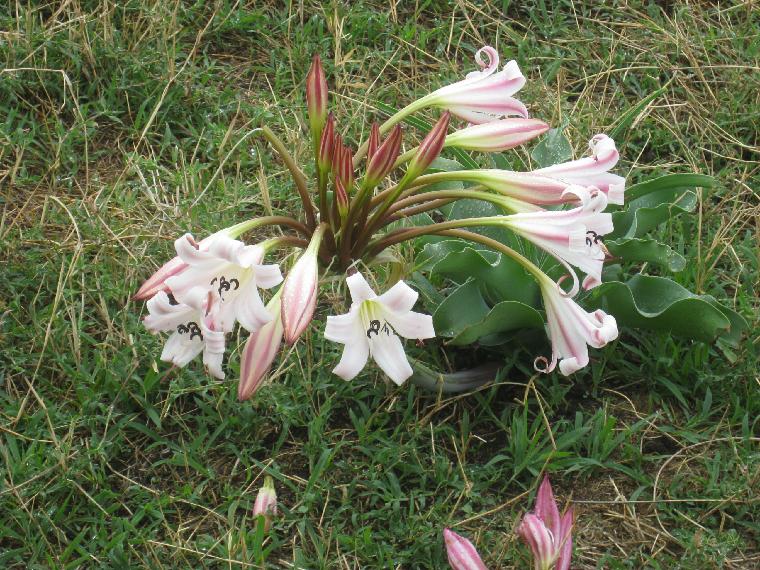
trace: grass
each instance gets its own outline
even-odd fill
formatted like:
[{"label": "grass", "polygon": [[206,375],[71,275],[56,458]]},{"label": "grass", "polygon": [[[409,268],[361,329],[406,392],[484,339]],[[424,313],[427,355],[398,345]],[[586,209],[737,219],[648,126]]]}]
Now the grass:
[{"label": "grass", "polygon": [[[194,2],[150,0],[38,2],[11,1],[0,9],[0,256],[3,278],[0,282],[0,566],[7,568],[151,567],[445,568],[441,529],[450,526],[475,541],[489,568],[527,568],[529,559],[513,530],[531,504],[538,474],[548,470],[561,499],[577,504],[575,568],[756,568],[760,562],[757,341],[759,264],[757,254],[760,19],[753,3],[620,2],[613,6],[573,2],[358,2],[351,9],[335,4],[236,1]],[[197,363],[177,372],[158,362],[159,342],[140,327],[141,306],[129,300],[131,292],[170,252],[173,237],[190,228],[198,236],[250,215],[297,208],[286,172],[251,130],[264,121],[281,134],[303,164],[309,157],[302,82],[313,52],[323,53],[341,126],[356,142],[377,100],[393,103],[419,95],[470,70],[475,49],[488,42],[518,60],[529,81],[522,95],[534,115],[556,124],[569,119],[568,135],[579,153],[590,135],[614,128],[625,111],[659,87],[666,87],[617,138],[624,157],[621,168],[633,182],[663,172],[700,172],[716,176],[718,189],[702,197],[697,212],[660,230],[691,263],[674,278],[695,292],[711,294],[744,314],[754,330],[737,351],[627,329],[582,375],[539,377],[517,366],[501,381],[470,395],[440,398],[407,386],[390,388],[372,368],[348,385],[330,374],[337,348],[320,337],[321,321],[340,301],[335,295],[320,307],[318,320],[251,403],[236,402],[237,337],[224,382],[208,378]],[[275,478],[283,514],[262,546],[254,530],[250,507],[266,472]],[[530,149],[517,152],[527,165]]]}]

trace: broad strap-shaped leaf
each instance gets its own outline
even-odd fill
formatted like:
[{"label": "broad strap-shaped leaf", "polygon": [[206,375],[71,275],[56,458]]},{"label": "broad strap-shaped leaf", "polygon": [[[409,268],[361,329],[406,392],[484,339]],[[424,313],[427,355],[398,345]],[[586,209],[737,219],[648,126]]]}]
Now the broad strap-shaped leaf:
[{"label": "broad strap-shaped leaf", "polygon": [[502,301],[494,306],[481,321],[465,327],[449,342],[454,345],[466,345],[504,333],[527,328],[544,329],[544,320],[539,312],[534,308],[518,301]]},{"label": "broad strap-shaped leaf", "polygon": [[686,261],[684,257],[666,245],[651,239],[632,238],[628,239],[608,240],[604,242],[611,254],[626,262],[634,261],[643,262],[651,262],[665,267],[672,271],[677,272],[681,271],[685,267]]},{"label": "broad strap-shaped leaf", "polygon": [[535,281],[518,262],[491,250],[485,249],[478,249],[464,240],[448,240],[426,245],[421,258],[429,260],[430,273],[448,278],[456,283],[463,284],[469,279],[475,279],[480,283],[481,293],[493,304],[506,300],[517,301],[529,305],[538,306],[539,298],[539,288]]},{"label": "broad strap-shaped leaf", "polygon": [[664,176],[635,185],[626,190],[627,207],[613,213],[614,231],[609,235],[608,239],[641,237],[674,215],[692,211],[697,203],[697,195],[691,190],[696,187],[712,187],[713,179],[709,177],[695,174],[675,174]]},{"label": "broad strap-shaped leaf", "polygon": [[451,293],[439,306],[433,315],[434,326],[438,335],[452,338],[450,343],[456,345],[467,345],[477,342],[481,339],[504,333],[526,328],[543,328],[544,321],[541,315],[535,308],[516,301],[502,301],[491,308],[483,297],[476,280],[469,280]]},{"label": "broad strap-shaped leaf", "polygon": [[627,282],[612,282],[604,283],[591,291],[587,305],[600,308],[613,315],[621,325],[653,330],[668,331],[674,334],[707,342],[713,341],[720,335],[728,333],[733,337],[742,333],[735,328],[746,328],[746,323],[741,316],[724,307],[718,308],[715,299],[711,297],[695,295],[680,285],[669,279],[654,276],[636,275]]}]

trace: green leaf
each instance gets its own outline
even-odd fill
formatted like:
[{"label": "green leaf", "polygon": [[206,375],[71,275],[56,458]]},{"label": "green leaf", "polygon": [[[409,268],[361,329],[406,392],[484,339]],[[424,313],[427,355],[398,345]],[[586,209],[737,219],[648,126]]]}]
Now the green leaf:
[{"label": "green leaf", "polygon": [[652,239],[631,238],[627,239],[610,240],[603,242],[608,250],[615,256],[620,258],[624,261],[641,261],[654,263],[666,267],[671,271],[677,272],[681,271],[685,267],[686,261],[684,257],[667,246]]},{"label": "green leaf", "polygon": [[627,210],[612,213],[614,231],[609,234],[609,238],[633,238],[642,236],[652,229],[658,226],[676,215],[693,211],[697,203],[697,197],[695,193],[690,191],[686,191],[671,202],[672,196],[666,196],[662,193],[658,192],[647,195],[632,202]]},{"label": "green leaf", "polygon": [[475,280],[469,280],[451,293],[439,306],[433,315],[433,323],[437,336],[454,337],[460,333],[464,328],[477,323],[484,319],[490,310],[483,297],[478,284]]},{"label": "green leaf", "polygon": [[536,145],[531,153],[531,158],[541,167],[546,167],[568,161],[572,158],[572,147],[567,137],[563,134],[564,126],[558,128],[550,129],[538,144]]},{"label": "green leaf", "polygon": [[684,190],[698,187],[711,188],[714,186],[714,180],[711,176],[689,173],[666,175],[632,185],[625,192],[626,200],[629,202],[655,192],[670,190]]},{"label": "green leaf", "polygon": [[532,307],[517,301],[504,301],[495,305],[484,318],[477,322],[464,327],[449,343],[456,345],[465,345],[473,343],[484,337],[501,333],[527,328],[543,329],[544,321],[540,313]]},{"label": "green leaf", "polygon": [[422,257],[428,260],[431,274],[446,277],[458,283],[464,283],[469,279],[475,279],[480,285],[482,294],[491,300],[493,304],[506,300],[517,301],[525,304],[538,306],[540,292],[537,284],[518,262],[493,251],[477,249],[464,240],[447,240],[442,242],[427,245],[422,253]]},{"label": "green leaf", "polygon": [[[469,199],[455,201],[449,208],[448,211],[442,209],[449,220],[494,216],[502,215],[505,213],[492,203],[479,200]],[[491,238],[503,243],[509,243],[510,236],[510,232],[502,228],[490,226],[467,228],[471,231]]]},{"label": "green leaf", "polygon": [[516,301],[503,301],[490,308],[484,299],[479,286],[476,280],[470,280],[460,286],[443,301],[433,315],[434,325],[437,335],[452,338],[451,344],[460,345],[472,344],[483,337],[524,328],[543,328],[543,320],[539,312],[532,307]]},{"label": "green leaf", "polygon": [[[728,331],[732,335],[738,334],[736,330],[732,330],[732,321],[724,313],[725,308],[719,309],[712,297],[695,295],[680,285],[666,278],[651,276],[637,275],[625,283],[617,281],[604,283],[591,291],[589,298],[589,305],[606,311],[614,316],[620,325],[670,332],[677,335],[709,342]],[[733,326],[740,327],[743,320],[740,316]]]}]

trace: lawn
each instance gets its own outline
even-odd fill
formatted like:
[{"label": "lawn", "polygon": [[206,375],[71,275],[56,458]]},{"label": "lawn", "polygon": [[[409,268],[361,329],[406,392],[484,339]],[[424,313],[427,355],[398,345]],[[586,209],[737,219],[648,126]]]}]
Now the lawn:
[{"label": "lawn", "polygon": [[[530,568],[530,556],[514,531],[532,503],[540,473],[549,473],[560,501],[576,508],[574,568],[760,568],[760,389],[757,369],[760,194],[760,15],[755,2],[490,2],[334,2],[93,0],[9,1],[0,8],[0,406],[0,568],[448,568],[441,530],[446,526],[473,540],[489,568]],[[172,240],[188,230],[201,237],[248,216],[299,211],[298,197],[281,162],[253,128],[268,124],[303,165],[311,160],[303,83],[314,53],[321,53],[344,135],[355,144],[366,137],[370,119],[385,117],[376,102],[404,103],[463,76],[482,45],[495,45],[504,58],[515,58],[529,81],[521,93],[533,116],[561,126],[580,157],[590,136],[615,128],[624,112],[658,89],[664,88],[615,139],[623,157],[616,170],[632,183],[666,173],[700,173],[715,177],[715,188],[699,192],[696,209],[661,226],[658,231],[689,263],[672,278],[696,294],[710,294],[745,317],[750,327],[738,346],[690,341],[670,334],[621,328],[620,339],[593,353],[591,366],[570,377],[534,374],[529,353],[507,354],[499,379],[472,393],[449,396],[389,383],[373,365],[349,383],[331,374],[341,347],[322,338],[325,316],[345,311],[339,289],[320,304],[310,329],[278,363],[267,384],[247,402],[237,402],[238,355],[246,336],[231,338],[225,380],[213,379],[197,360],[181,370],[159,361],[162,341],[141,327],[144,305],[131,299],[138,286],[173,253]],[[275,481],[281,514],[263,544],[251,513],[256,493],[268,473]],[[531,144],[513,152],[528,166]],[[636,269],[657,276],[658,268],[645,265]]]}]

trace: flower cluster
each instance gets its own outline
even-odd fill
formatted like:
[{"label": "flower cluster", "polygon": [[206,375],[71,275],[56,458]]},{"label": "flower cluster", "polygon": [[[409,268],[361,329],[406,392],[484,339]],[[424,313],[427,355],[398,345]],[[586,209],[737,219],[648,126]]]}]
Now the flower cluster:
[{"label": "flower cluster", "polygon": [[[320,293],[320,274],[331,270],[345,276],[352,303],[346,314],[328,317],[324,337],[345,346],[334,373],[351,380],[365,365],[370,356],[393,381],[400,384],[412,374],[400,337],[417,341],[434,337],[432,317],[412,311],[418,295],[401,280],[379,296],[356,269],[380,261],[386,249],[424,234],[467,239],[491,247],[521,263],[540,285],[552,349],[551,358],[538,357],[535,366],[539,371],[569,374],[589,364],[588,346],[601,347],[618,336],[614,318],[600,310],[588,313],[572,298],[581,290],[599,285],[607,252],[602,239],[613,229],[607,204],[623,204],[625,179],[610,172],[619,159],[614,141],[602,133],[591,138],[589,157],[527,172],[492,169],[435,170],[435,161],[444,150],[498,152],[520,145],[549,130],[546,123],[529,117],[526,106],[514,96],[526,82],[515,60],[500,68],[497,50],[485,46],[474,56],[480,69],[469,73],[465,79],[436,90],[395,113],[382,124],[372,123],[367,140],[354,150],[329,109],[327,82],[319,57],[315,57],[305,83],[316,177],[311,185],[282,142],[267,126],[259,129],[289,170],[303,207],[303,217],[269,216],[245,221],[198,241],[188,233],[175,241],[176,257],[165,264],[140,288],[135,297],[148,300],[145,326],[152,332],[170,332],[161,359],[181,367],[200,354],[210,373],[222,379],[225,337],[238,324],[250,333],[242,353],[239,399],[247,399],[257,390],[283,344],[293,345],[311,323]],[[486,226],[501,226],[546,252],[565,268],[572,284],[568,291],[526,257],[506,245],[465,229]],[[396,222],[462,199],[485,200],[499,207],[503,213],[487,217],[451,220],[413,227]],[[401,124],[409,115],[424,109],[441,109],[441,116],[416,145],[402,153],[404,134]],[[266,256],[284,248],[301,251],[284,280],[278,263],[263,263]],[[274,226],[281,228],[278,236],[250,245],[238,239],[245,233]],[[265,303],[260,290],[274,290]]]}]

